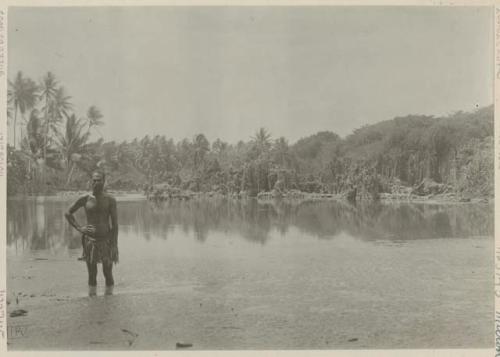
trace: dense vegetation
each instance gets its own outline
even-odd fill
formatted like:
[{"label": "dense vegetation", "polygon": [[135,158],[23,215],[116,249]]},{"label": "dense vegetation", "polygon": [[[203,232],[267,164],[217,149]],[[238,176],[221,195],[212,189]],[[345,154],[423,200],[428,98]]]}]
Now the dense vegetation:
[{"label": "dense vegetation", "polygon": [[108,187],[121,190],[149,189],[154,185],[168,191],[218,192],[224,194],[255,196],[260,193],[272,191],[279,194],[293,190],[322,193],[334,193],[376,198],[383,192],[394,192],[406,187],[413,187],[413,191],[427,193],[436,187],[442,192],[453,192],[459,196],[493,196],[493,106],[482,108],[470,113],[458,112],[449,116],[440,118],[416,115],[401,117],[360,128],[344,139],[329,131],[320,132],[291,144],[283,137],[274,137],[264,128],[259,129],[248,141],[228,143],[218,139],[210,143],[203,134],[177,142],[164,136],[149,136],[124,142],[89,141],[91,132],[103,124],[103,116],[95,106],[91,107],[84,118],[79,118],[72,110],[71,99],[50,72],[38,84],[18,73],[15,79],[9,82],[9,125],[15,130],[22,128],[21,141],[8,146],[8,194],[25,193],[46,193],[58,190],[86,189],[90,173],[99,166],[108,174]]}]

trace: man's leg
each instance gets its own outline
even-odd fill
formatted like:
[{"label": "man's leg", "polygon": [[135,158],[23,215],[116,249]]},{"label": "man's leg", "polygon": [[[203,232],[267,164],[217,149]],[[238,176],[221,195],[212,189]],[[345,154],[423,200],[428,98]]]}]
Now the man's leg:
[{"label": "man's leg", "polygon": [[110,287],[114,285],[114,281],[112,273],[113,263],[111,260],[106,260],[104,261],[103,262],[103,272],[104,274],[106,287]]},{"label": "man's leg", "polygon": [[88,276],[89,294],[91,296],[96,295],[97,277],[97,264],[95,263],[92,264],[87,261]]}]

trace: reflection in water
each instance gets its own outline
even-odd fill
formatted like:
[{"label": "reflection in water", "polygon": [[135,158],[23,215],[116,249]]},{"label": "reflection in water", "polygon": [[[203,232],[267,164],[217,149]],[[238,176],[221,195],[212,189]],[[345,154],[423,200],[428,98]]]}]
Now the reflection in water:
[{"label": "reflection in water", "polygon": [[[211,232],[218,231],[237,235],[251,241],[264,243],[270,238],[272,230],[284,236],[292,226],[307,234],[326,239],[332,238],[343,232],[364,240],[393,240],[402,241],[416,239],[486,236],[493,236],[493,205],[439,205],[402,203],[398,204],[382,204],[352,205],[340,202],[304,202],[291,204],[282,202],[260,203],[254,201],[208,200],[178,201],[155,204],[146,201],[118,202],[120,231],[147,239],[165,239],[175,231],[193,235],[201,242],[205,241]],[[9,248],[22,251],[26,249],[37,250],[49,249],[55,251],[80,247],[80,235],[68,225],[64,218],[64,213],[71,202],[38,200],[8,201],[7,214],[7,243]],[[84,212],[78,212],[77,217],[79,222],[84,223]]]}]

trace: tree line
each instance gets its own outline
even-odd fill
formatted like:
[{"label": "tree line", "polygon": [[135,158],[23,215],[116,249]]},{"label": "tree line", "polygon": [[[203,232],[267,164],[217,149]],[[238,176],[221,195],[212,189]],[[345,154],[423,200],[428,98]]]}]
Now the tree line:
[{"label": "tree line", "polygon": [[493,196],[493,106],[481,108],[471,112],[458,112],[445,117],[414,115],[396,118],[357,129],[344,138],[328,130],[303,138],[292,144],[285,137],[275,137],[264,128],[258,129],[248,140],[230,143],[217,139],[211,143],[202,133],[176,142],[164,135],[148,136],[120,142],[100,140],[90,142],[90,133],[103,124],[103,115],[95,106],[91,106],[84,117],[78,117],[72,110],[71,99],[50,71],[38,85],[20,72],[9,85],[9,125],[23,130],[20,143],[13,142],[8,149],[8,193],[42,193],[64,189],[86,189],[90,173],[99,166],[107,172],[108,187],[119,190],[148,189],[161,186],[166,190],[187,190],[197,192],[216,192],[221,194],[255,196],[260,193],[273,191],[286,192],[294,190],[305,192],[340,194],[358,190],[358,194],[376,198],[380,192],[390,192],[401,186],[416,186],[427,180],[448,187],[460,195]]},{"label": "tree line", "polygon": [[71,98],[52,72],[47,72],[38,83],[25,75],[20,70],[13,80],[8,81],[7,104],[8,126],[10,130],[7,154],[8,172],[7,188],[9,194],[16,193],[44,193],[59,188],[71,186],[73,177],[78,169],[78,163],[88,151],[91,132],[103,124],[101,111],[95,106],[90,106],[83,117],[79,116],[74,112]]}]

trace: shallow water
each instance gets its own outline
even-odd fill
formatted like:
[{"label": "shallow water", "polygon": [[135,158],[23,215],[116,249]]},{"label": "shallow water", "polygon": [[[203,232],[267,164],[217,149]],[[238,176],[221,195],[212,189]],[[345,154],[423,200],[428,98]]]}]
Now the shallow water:
[{"label": "shallow water", "polygon": [[[173,349],[179,340],[191,342],[195,349],[286,349],[490,347],[493,333],[493,207],[489,205],[448,205],[398,204],[352,205],[336,202],[271,203],[265,204],[249,201],[204,200],[157,205],[144,201],[118,202],[120,263],[115,266],[115,296],[87,298],[85,264],[75,260],[81,254],[80,237],[64,220],[63,214],[71,201],[39,200],[8,201],[7,240],[9,297],[22,292],[20,305],[29,311],[28,316],[8,319],[10,324],[25,323],[33,327],[28,337],[8,340],[12,349],[48,348],[53,349]],[[138,334],[131,344],[124,329]],[[98,282],[101,296],[103,280],[101,273]],[[76,220],[85,223],[81,213]]]}]

